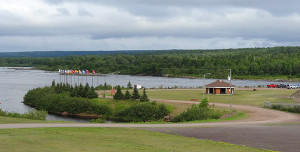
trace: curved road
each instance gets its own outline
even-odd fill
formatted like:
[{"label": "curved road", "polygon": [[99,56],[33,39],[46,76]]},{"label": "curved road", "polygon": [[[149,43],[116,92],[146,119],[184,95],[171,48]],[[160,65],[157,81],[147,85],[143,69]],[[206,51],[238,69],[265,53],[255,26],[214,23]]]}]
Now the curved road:
[{"label": "curved road", "polygon": [[[105,124],[75,123],[77,124],[53,123],[43,123],[21,124],[0,124],[0,129],[11,128],[28,128],[49,127],[121,127],[144,128],[148,128],[148,127],[152,128],[154,127],[159,128],[182,127],[191,127],[214,126],[229,126],[250,125],[254,125],[272,123],[279,123],[300,122],[300,115],[296,114],[267,109],[262,108],[253,106],[243,105],[233,105],[233,108],[242,111],[247,111],[249,117],[247,119],[231,121],[218,122],[208,123],[183,123],[161,124],[125,124],[121,123]],[[164,103],[172,102],[188,104],[198,104],[198,102],[175,100],[155,99],[151,99],[160,102],[166,102]],[[229,105],[220,103],[213,103],[217,106],[225,107],[229,107]]]}]

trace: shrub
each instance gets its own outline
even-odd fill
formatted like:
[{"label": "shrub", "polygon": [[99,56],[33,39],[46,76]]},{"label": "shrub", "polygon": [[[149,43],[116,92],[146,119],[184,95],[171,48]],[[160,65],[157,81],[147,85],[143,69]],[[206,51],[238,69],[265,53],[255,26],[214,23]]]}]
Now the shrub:
[{"label": "shrub", "polygon": [[209,107],[208,101],[209,100],[205,97],[201,102],[199,105],[199,107],[204,108],[209,108],[208,105]]},{"label": "shrub", "polygon": [[48,112],[46,111],[29,111],[28,113],[22,114],[22,118],[31,119],[41,120],[45,120],[48,114]]},{"label": "shrub", "polygon": [[193,104],[190,108],[171,119],[172,122],[176,122],[193,121],[198,120],[215,119],[219,119],[222,115],[223,114],[219,111],[213,110],[215,109],[210,109],[208,106],[208,100],[205,98],[204,98],[199,105],[197,105]]},{"label": "shrub", "polygon": [[115,112],[115,118],[120,121],[131,122],[141,122],[157,120],[161,119],[165,116],[169,114],[169,112],[166,106],[162,104],[158,104],[155,102],[148,102],[144,103],[141,103],[133,105],[129,107],[123,108],[118,111]]},{"label": "shrub", "polygon": [[91,119],[90,122],[93,123],[105,123],[105,120],[100,118],[96,119]]}]

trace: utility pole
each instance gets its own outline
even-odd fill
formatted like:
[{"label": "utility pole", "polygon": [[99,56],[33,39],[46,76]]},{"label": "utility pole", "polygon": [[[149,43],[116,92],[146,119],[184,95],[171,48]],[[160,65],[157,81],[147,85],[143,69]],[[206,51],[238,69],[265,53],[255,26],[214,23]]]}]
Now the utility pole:
[{"label": "utility pole", "polygon": [[230,71],[230,77],[229,75],[230,83],[230,113],[232,113],[232,86],[231,88],[232,84],[231,81],[232,83],[232,74],[231,76],[232,72],[231,69],[226,69]]},{"label": "utility pole", "polygon": [[205,93],[204,93],[206,89],[204,85],[205,77],[207,74],[212,74],[210,73],[206,73],[205,75],[204,73],[203,84],[203,100],[205,97]]}]

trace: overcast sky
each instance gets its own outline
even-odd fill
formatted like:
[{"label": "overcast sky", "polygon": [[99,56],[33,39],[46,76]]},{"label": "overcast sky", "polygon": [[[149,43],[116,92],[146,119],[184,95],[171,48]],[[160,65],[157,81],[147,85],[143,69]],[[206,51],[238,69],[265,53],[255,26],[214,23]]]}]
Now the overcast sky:
[{"label": "overcast sky", "polygon": [[141,49],[145,50],[156,49],[204,49],[227,48],[256,47],[289,46],[300,46],[300,0],[290,0],[286,1],[282,0],[0,0],[0,52],[25,51],[44,51],[61,50],[65,51],[72,50],[76,51],[81,50],[132,50]]}]

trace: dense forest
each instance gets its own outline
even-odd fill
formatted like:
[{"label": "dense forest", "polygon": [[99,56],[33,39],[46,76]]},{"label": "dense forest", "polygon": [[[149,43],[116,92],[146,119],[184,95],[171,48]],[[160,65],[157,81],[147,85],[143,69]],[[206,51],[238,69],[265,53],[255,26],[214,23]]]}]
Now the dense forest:
[{"label": "dense forest", "polygon": [[253,48],[231,49],[205,50],[182,50],[158,51],[125,53],[78,56],[52,57],[6,57],[0,58],[0,66],[32,66],[44,70],[56,71],[59,69],[83,69],[94,70],[98,73],[115,73],[135,75],[171,76],[172,77],[201,77],[206,73],[211,73],[210,78],[226,78],[229,71],[226,69],[232,69],[233,77],[236,78],[253,78],[276,77],[274,76],[289,78],[287,79],[300,78],[300,47],[273,47],[271,48]]}]

